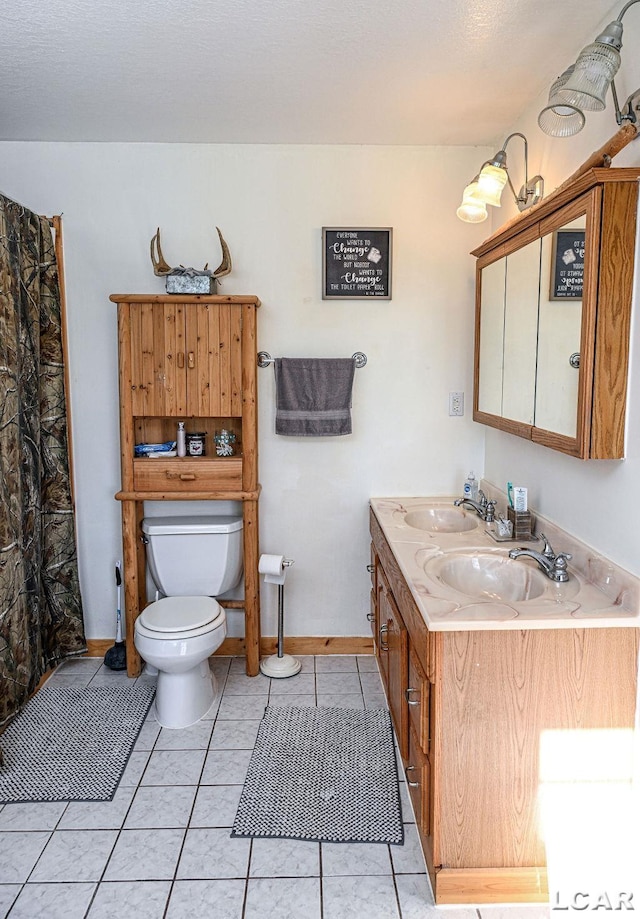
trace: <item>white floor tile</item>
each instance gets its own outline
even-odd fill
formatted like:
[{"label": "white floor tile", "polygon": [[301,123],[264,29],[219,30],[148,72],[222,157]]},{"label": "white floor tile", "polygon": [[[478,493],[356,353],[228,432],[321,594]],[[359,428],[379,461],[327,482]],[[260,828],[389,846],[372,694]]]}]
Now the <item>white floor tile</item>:
[{"label": "white floor tile", "polygon": [[171,887],[171,881],[136,881],[132,882],[104,882],[99,885],[88,915],[88,919],[115,919],[115,917],[135,917],[135,919],[162,919]]},{"label": "white floor tile", "polygon": [[117,832],[112,830],[57,830],[51,837],[29,879],[32,882],[54,882],[99,881],[117,838]]},{"label": "white floor tile", "polygon": [[388,845],[371,843],[322,843],[322,873],[326,877],[366,875],[392,875],[392,867]]},{"label": "white floor tile", "polygon": [[0,877],[3,883],[9,884],[22,883],[26,881],[47,843],[51,834],[47,832],[4,832],[0,833]]},{"label": "white floor tile", "polygon": [[222,699],[217,717],[221,720],[258,720],[262,718],[267,704],[267,697],[258,695],[251,696],[229,695],[225,695]]},{"label": "white floor tile", "polygon": [[360,681],[364,693],[379,693],[383,692],[383,685],[378,670],[374,671],[370,671],[360,672]]},{"label": "white floor tile", "polygon": [[213,728],[212,722],[202,720],[184,729],[173,729],[163,728],[160,732],[153,750],[207,750]]},{"label": "white floor tile", "polygon": [[277,694],[271,693],[268,703],[270,707],[284,707],[288,706],[309,707],[316,707],[316,698],[315,694]]},{"label": "white floor tile", "polygon": [[[549,906],[541,905],[501,907],[479,906],[480,919],[548,919],[552,913]],[[564,911],[554,915],[568,915]],[[609,897],[613,906],[613,897]],[[598,899],[595,896],[594,902]]]},{"label": "white floor tile", "polygon": [[[442,911],[435,908],[430,883],[427,875],[423,874],[416,875],[398,875],[395,880],[403,919],[456,919],[450,910]],[[465,919],[478,919],[476,910],[461,910],[465,915]]]},{"label": "white floor tile", "polygon": [[198,783],[201,773],[206,753],[204,750],[190,750],[186,751],[152,751],[148,764],[141,781],[140,785],[194,785]]},{"label": "white floor tile", "polygon": [[83,919],[90,902],[96,886],[94,883],[29,883],[24,886],[11,911],[11,919],[64,919]]},{"label": "white floor tile", "polygon": [[244,879],[247,875],[251,845],[251,839],[229,837],[229,828],[190,828],[187,833],[176,875],[177,879],[229,879],[233,878]]},{"label": "white floor tile", "polygon": [[70,802],[58,826],[59,830],[98,829],[121,829],[134,794],[135,787],[119,785],[112,801],[108,802]]},{"label": "white floor tile", "polygon": [[200,786],[197,795],[190,823],[190,827],[232,827],[234,820],[243,786],[235,785],[226,786],[218,785]]},{"label": "white floor tile", "polygon": [[316,878],[250,879],[248,883],[244,919],[292,919],[292,917],[304,917],[304,919],[320,919],[321,912],[320,897],[320,880]]},{"label": "white floor tile", "polygon": [[305,673],[301,672],[291,677],[282,679],[273,679],[271,682],[271,690],[270,697],[283,694],[289,695],[298,694],[314,694],[316,687],[316,676],[312,673]]},{"label": "white floor tile", "polygon": [[138,788],[126,818],[124,825],[126,829],[157,828],[186,828],[189,822],[197,788],[196,784],[191,786],[143,786]]},{"label": "white floor tile", "polygon": [[161,730],[160,726],[155,719],[152,706],[149,713],[152,720],[146,720],[141,729],[134,746],[134,751],[149,751],[153,750]]},{"label": "white floor tile", "polygon": [[361,688],[360,677],[358,673],[316,673],[316,685],[318,696],[322,694],[361,694]]},{"label": "white floor tile", "polygon": [[[246,881],[242,880],[187,880],[174,883],[165,919],[193,919],[197,917],[209,916],[213,919],[241,919],[244,894]],[[267,914],[263,914],[261,919],[266,919]]]},{"label": "white floor tile", "polygon": [[355,656],[349,655],[318,655],[316,659],[316,673],[357,672],[358,669]]},{"label": "white floor tile", "polygon": [[[404,823],[404,842],[403,846],[393,845],[389,846],[392,861],[393,869],[396,874],[418,874],[426,872],[426,867],[415,824]],[[496,919],[506,919],[506,917],[496,917]]]},{"label": "white floor tile", "polygon": [[119,787],[128,786],[137,786],[140,781],[150,759],[150,753],[147,751],[133,751],[130,757],[121,779]]},{"label": "white floor tile", "polygon": [[0,811],[0,830],[54,830],[67,806],[67,802],[49,802],[47,803],[18,803],[5,805]]},{"label": "white floor tile", "polygon": [[186,831],[179,829],[124,829],[120,834],[104,875],[104,880],[114,881],[119,880],[133,881],[150,880],[168,880],[173,879],[184,837]]},{"label": "white floor tile", "polygon": [[236,721],[220,721],[216,722],[210,743],[209,750],[222,749],[253,749],[255,742],[260,722],[259,720],[240,720]]},{"label": "white floor tile", "polygon": [[322,882],[323,894],[323,919],[395,919],[399,919],[399,914],[393,878],[389,876],[380,876],[364,877],[324,877]]},{"label": "white floor tile", "polygon": [[341,694],[333,694],[323,693],[319,691],[318,696],[317,707],[345,708],[343,709],[364,710],[364,701],[361,693],[355,694],[349,694],[345,693]]},{"label": "white floor tile", "polygon": [[229,695],[233,694],[240,695],[267,695],[269,691],[271,681],[261,673],[254,677],[249,677],[242,673],[230,673],[226,681],[224,688],[225,695]]},{"label": "white floor tile", "polygon": [[378,673],[378,667],[376,658],[374,654],[368,655],[357,655],[357,665],[360,673],[371,672]]},{"label": "white floor tile", "polygon": [[0,886],[0,918],[5,919],[12,905],[23,887],[19,884],[6,884],[2,883]]},{"label": "white floor tile", "polygon": [[252,751],[248,750],[210,750],[207,755],[200,783],[202,785],[242,785],[245,780]]},{"label": "white floor tile", "polygon": [[297,877],[319,877],[320,859],[320,843],[286,839],[265,839],[255,838],[253,842],[251,854],[250,877],[272,878]]}]

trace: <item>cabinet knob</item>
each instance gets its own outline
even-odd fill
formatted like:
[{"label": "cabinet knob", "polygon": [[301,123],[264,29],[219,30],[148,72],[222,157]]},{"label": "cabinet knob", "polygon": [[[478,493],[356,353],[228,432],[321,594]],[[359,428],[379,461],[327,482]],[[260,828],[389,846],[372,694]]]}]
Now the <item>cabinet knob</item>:
[{"label": "cabinet knob", "polygon": [[412,765],[405,766],[405,776],[407,783],[408,787],[420,787],[420,781],[410,781],[409,776],[409,772],[416,771],[416,767]]},{"label": "cabinet knob", "polygon": [[178,477],[183,481],[194,481],[196,478],[195,474],[189,474],[183,473]]},{"label": "cabinet knob", "polygon": [[187,360],[189,369],[194,369],[195,365],[195,357],[194,352],[188,352]]},{"label": "cabinet knob", "polygon": [[375,619],[375,614],[370,612],[370,613],[367,614],[367,620],[371,622],[373,622]]},{"label": "cabinet knob", "polygon": [[180,350],[177,354],[177,365],[179,369],[183,369],[185,361],[184,360],[184,352]]},{"label": "cabinet knob", "polygon": [[366,567],[367,571],[371,574],[374,570],[374,565],[372,564],[368,564]]},{"label": "cabinet knob", "polygon": [[409,697],[413,693],[418,693],[419,697],[419,690],[410,687],[405,690],[405,697],[408,704],[409,705],[415,706],[420,704],[420,698],[414,700]]}]

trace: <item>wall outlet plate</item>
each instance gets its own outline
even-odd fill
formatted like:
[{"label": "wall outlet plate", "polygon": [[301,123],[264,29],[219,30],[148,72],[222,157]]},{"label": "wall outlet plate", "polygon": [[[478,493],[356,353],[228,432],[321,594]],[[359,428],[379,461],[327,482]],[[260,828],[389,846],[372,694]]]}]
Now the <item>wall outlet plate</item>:
[{"label": "wall outlet plate", "polygon": [[464,416],[464,392],[449,392],[449,416]]}]

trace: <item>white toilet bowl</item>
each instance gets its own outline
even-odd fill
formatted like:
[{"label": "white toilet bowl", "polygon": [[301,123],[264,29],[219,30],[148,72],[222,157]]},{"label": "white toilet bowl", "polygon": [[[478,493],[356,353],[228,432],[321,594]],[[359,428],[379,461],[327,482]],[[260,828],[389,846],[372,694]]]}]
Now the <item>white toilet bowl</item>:
[{"label": "white toilet bowl", "polygon": [[226,635],[226,618],[224,610],[211,596],[171,596],[155,601],[145,608],[134,624],[134,645],[143,659],[159,671],[155,701],[155,712],[158,723],[167,728],[184,728],[197,722],[207,713],[214,701],[216,693],[215,679],[209,668],[208,658],[222,643]]}]

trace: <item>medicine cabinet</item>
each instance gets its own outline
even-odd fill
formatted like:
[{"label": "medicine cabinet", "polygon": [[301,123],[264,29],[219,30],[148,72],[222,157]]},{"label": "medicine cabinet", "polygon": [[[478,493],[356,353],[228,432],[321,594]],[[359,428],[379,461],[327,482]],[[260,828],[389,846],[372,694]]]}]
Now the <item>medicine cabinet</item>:
[{"label": "medicine cabinet", "polygon": [[580,458],[623,458],[631,307],[633,289],[639,168],[593,168],[502,228],[472,253],[477,257],[474,392],[474,420]]}]

